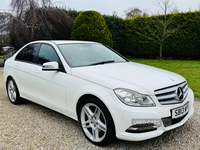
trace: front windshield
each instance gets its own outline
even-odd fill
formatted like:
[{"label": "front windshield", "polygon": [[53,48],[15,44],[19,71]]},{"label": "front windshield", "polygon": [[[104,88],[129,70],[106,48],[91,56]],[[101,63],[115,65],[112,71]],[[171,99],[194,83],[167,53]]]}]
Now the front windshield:
[{"label": "front windshield", "polygon": [[97,43],[91,44],[85,43],[87,44],[62,44],[57,46],[60,48],[60,49],[67,62],[68,62],[70,66],[74,67],[87,66],[103,64],[107,63],[111,63],[126,62],[127,60],[117,54],[108,48],[100,44],[95,44]]}]

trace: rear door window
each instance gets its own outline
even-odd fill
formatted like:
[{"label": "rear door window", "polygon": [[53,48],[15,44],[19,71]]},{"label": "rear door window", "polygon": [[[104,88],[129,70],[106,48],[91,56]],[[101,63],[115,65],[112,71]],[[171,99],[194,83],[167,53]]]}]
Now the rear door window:
[{"label": "rear door window", "polygon": [[37,50],[35,46],[35,44],[30,44],[32,45],[29,45],[25,48],[24,53],[22,59],[23,61],[30,62],[34,63],[34,57],[36,54]]},{"label": "rear door window", "polygon": [[36,56],[38,52],[40,45],[41,44],[32,44],[25,47],[25,48],[18,53],[18,55],[17,55],[15,60],[19,60],[27,62],[35,63]]}]

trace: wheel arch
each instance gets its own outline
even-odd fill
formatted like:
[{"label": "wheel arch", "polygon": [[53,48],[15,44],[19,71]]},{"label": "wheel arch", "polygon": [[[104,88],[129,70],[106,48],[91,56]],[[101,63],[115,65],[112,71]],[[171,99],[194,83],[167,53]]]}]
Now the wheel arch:
[{"label": "wheel arch", "polygon": [[10,80],[8,79],[13,79],[14,80],[12,76],[10,74],[8,77],[7,75],[6,82],[6,87],[8,82]]},{"label": "wheel arch", "polygon": [[78,100],[76,106],[76,110],[77,118],[80,118],[78,116],[79,114],[78,113],[81,106],[81,105],[84,101],[85,100],[89,98],[93,98],[97,99],[102,103],[104,104],[104,105],[107,109],[109,111],[108,109],[102,101],[96,96],[95,96],[91,94],[84,94],[86,95],[82,95]]}]

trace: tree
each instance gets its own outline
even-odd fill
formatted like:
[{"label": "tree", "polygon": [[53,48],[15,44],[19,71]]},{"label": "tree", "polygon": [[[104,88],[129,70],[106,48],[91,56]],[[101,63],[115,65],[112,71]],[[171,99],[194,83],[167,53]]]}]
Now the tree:
[{"label": "tree", "polygon": [[65,13],[61,10],[49,7],[50,8],[36,8],[34,9],[34,13],[32,15],[28,11],[23,20],[24,21],[14,18],[13,20],[10,32],[11,39],[12,45],[14,45],[17,49],[24,45],[25,44],[31,41],[38,40],[65,40],[70,39],[72,27],[73,27],[73,22],[71,18]]},{"label": "tree", "polygon": [[131,18],[135,16],[141,15],[142,16],[148,16],[147,12],[143,12],[143,11],[136,7],[129,7],[128,10],[124,11],[125,13],[126,18]]},{"label": "tree", "polygon": [[174,4],[174,2],[170,2],[170,0],[158,0],[158,5],[164,13],[163,17],[159,15],[155,16],[149,17],[148,22],[147,20],[146,25],[147,32],[146,34],[142,34],[138,32],[136,33],[144,37],[155,42],[159,43],[160,47],[160,59],[162,59],[162,51],[164,43],[165,40],[170,36],[176,32],[187,23],[183,23],[182,25],[178,25],[177,27],[172,27],[171,24],[175,21],[174,16],[173,14],[168,15],[168,13],[170,9]]},{"label": "tree", "polygon": [[172,11],[174,13],[175,13],[179,12],[178,8],[175,6]]},{"label": "tree", "polygon": [[0,54],[1,52],[1,48],[4,46],[8,45],[10,41],[9,35],[8,32],[9,34],[10,24],[12,22],[10,22],[12,19],[12,15],[10,13],[6,12],[0,12]]},{"label": "tree", "polygon": [[40,5],[38,0],[12,0],[10,4],[10,5],[12,9],[15,13],[17,17],[17,19],[22,19],[27,10],[30,12],[30,10],[34,10],[35,8],[39,7],[45,7],[51,4],[51,0],[41,0],[41,4],[43,5],[40,6]]},{"label": "tree", "polygon": [[10,22],[12,17],[12,15],[10,13],[6,12],[0,12],[0,33],[3,33],[8,31]]},{"label": "tree", "polygon": [[11,5],[16,15],[12,20],[12,25],[10,29],[11,44],[16,48],[18,49],[19,48],[25,44],[31,41],[38,40],[49,40],[54,39],[63,40],[70,39],[72,27],[73,25],[73,20],[65,13],[61,10],[59,9],[53,8],[47,5],[51,3],[50,0],[43,0],[41,1],[42,5],[41,8],[38,1],[34,0],[12,0]]}]

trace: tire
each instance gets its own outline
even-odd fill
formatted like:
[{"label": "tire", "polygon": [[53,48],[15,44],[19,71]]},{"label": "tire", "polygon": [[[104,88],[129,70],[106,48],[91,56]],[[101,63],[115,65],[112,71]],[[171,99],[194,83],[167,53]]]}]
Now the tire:
[{"label": "tire", "polygon": [[115,130],[113,120],[108,110],[102,102],[95,98],[87,98],[81,105],[79,111],[79,120],[81,128],[84,134],[89,141],[94,144],[99,146],[103,146],[112,143],[115,139]]},{"label": "tire", "polygon": [[9,99],[12,104],[21,104],[22,103],[22,99],[20,97],[19,93],[18,88],[13,78],[9,78],[6,85],[7,93]]}]

